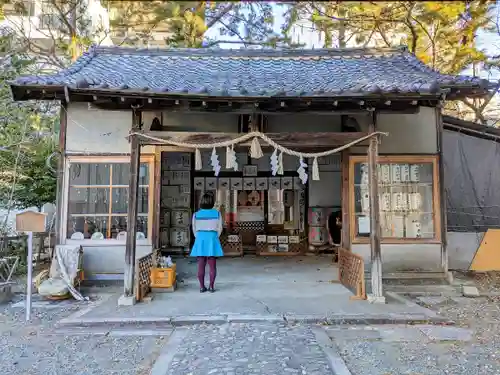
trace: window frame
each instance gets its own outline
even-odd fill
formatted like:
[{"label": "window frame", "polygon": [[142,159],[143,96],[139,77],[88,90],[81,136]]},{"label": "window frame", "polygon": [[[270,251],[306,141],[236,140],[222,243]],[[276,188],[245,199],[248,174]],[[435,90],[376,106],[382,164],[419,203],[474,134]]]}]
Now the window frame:
[{"label": "window frame", "polygon": [[[88,239],[76,240],[67,238],[68,233],[67,222],[68,218],[70,181],[69,180],[70,168],[72,164],[83,163],[99,163],[106,164],[117,163],[130,164],[130,155],[124,156],[99,156],[67,156],[65,162],[64,190],[63,205],[64,209],[61,231],[63,234],[63,240],[65,244],[79,244],[87,246],[100,246],[105,245],[109,246],[122,245],[126,245],[126,240],[111,239],[95,240]],[[140,162],[148,165],[149,180],[148,183],[148,211],[147,215],[148,223],[148,229],[147,238],[142,240],[136,240],[137,245],[151,245],[154,243],[153,236],[154,215],[155,187],[154,183],[155,179],[155,155],[144,155],[140,157]],[[112,186],[112,180],[110,186]]]},{"label": "window frame", "polygon": [[[442,241],[441,231],[442,225],[441,217],[440,194],[439,165],[438,163],[439,155],[382,155],[378,157],[378,163],[406,163],[413,164],[417,163],[424,164],[432,164],[433,170],[433,187],[432,191],[433,195],[433,206],[434,238],[407,238],[385,237],[381,237],[381,243],[386,244],[440,244]],[[356,234],[355,195],[354,176],[356,163],[368,163],[368,156],[354,155],[350,155],[349,160],[349,228],[351,244],[366,244],[370,242],[370,237],[361,237]]]}]

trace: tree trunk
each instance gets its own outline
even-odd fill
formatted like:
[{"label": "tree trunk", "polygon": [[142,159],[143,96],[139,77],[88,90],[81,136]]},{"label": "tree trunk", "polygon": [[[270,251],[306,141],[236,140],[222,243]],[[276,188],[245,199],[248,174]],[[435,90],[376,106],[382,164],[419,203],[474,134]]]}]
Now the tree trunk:
[{"label": "tree trunk", "polygon": [[343,19],[345,18],[346,14],[346,13],[341,7],[339,10],[339,16],[342,20],[340,21],[338,33],[339,44],[339,48],[345,48],[346,46],[346,23]]}]

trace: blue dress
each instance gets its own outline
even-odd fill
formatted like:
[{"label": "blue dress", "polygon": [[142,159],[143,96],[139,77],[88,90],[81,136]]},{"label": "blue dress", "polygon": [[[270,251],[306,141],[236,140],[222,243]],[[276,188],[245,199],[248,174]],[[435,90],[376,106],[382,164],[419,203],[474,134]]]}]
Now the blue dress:
[{"label": "blue dress", "polygon": [[220,213],[215,209],[201,209],[194,214],[192,220],[192,227],[195,237],[194,245],[189,256],[197,257],[201,256],[206,257],[222,257],[224,254],[220,242],[219,237],[222,231],[222,221]]}]

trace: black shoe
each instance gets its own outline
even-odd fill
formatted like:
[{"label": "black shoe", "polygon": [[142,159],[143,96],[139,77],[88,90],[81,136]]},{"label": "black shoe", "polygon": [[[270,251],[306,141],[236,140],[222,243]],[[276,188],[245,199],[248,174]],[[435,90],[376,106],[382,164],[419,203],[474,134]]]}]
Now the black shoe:
[{"label": "black shoe", "polygon": [[209,289],[210,293],[214,293],[215,291],[214,287],[210,287]]},{"label": "black shoe", "polygon": [[200,293],[203,293],[207,291],[207,288],[204,287],[200,289]]}]

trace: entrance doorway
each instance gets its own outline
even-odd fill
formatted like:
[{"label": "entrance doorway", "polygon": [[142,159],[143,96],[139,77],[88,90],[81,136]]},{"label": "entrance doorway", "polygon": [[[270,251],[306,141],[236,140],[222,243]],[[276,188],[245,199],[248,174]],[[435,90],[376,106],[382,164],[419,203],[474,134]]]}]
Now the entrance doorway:
[{"label": "entrance doorway", "polygon": [[[304,194],[294,190],[269,187],[268,184],[258,187],[253,180],[266,179],[270,178],[266,173],[260,173],[259,177],[252,178],[242,177],[242,173],[229,172],[221,173],[218,185],[214,190],[212,186],[207,187],[207,180],[211,181],[213,174],[204,172],[194,172],[195,186],[197,181],[205,178],[205,190],[197,189],[193,191],[193,209],[197,212],[202,195],[207,191],[212,191],[216,199],[215,207],[220,211],[223,218],[224,235],[238,235],[241,240],[243,254],[255,254],[257,250],[257,239],[259,235],[271,235],[290,234],[297,235],[301,232],[300,219],[305,217],[305,204],[300,205],[300,198]],[[241,188],[234,187],[238,180],[242,180]]]},{"label": "entrance doorway", "polygon": [[[216,208],[221,212],[223,219],[223,233],[221,240],[226,256],[240,256],[246,254],[271,255],[298,255],[307,252],[330,248],[327,227],[328,218],[334,213],[338,216],[330,224],[334,224],[336,232],[335,240],[339,241],[340,228],[336,226],[341,219],[341,210],[342,182],[340,170],[340,159],[320,160],[321,180],[302,183],[297,175],[294,157],[288,165],[284,159],[285,170],[282,176],[273,176],[269,169],[269,155],[257,160],[250,160],[247,154],[239,154],[240,171],[222,170],[217,177],[211,169],[208,154],[203,163],[204,170],[194,170],[194,154],[187,152],[161,152],[161,176],[159,220],[155,225],[159,226],[155,232],[159,234],[159,246],[165,253],[178,254],[185,254],[189,252],[194,240],[191,229],[191,217],[199,208],[199,203],[204,192],[210,191],[216,196]],[[225,165],[222,159],[219,164]]]}]

